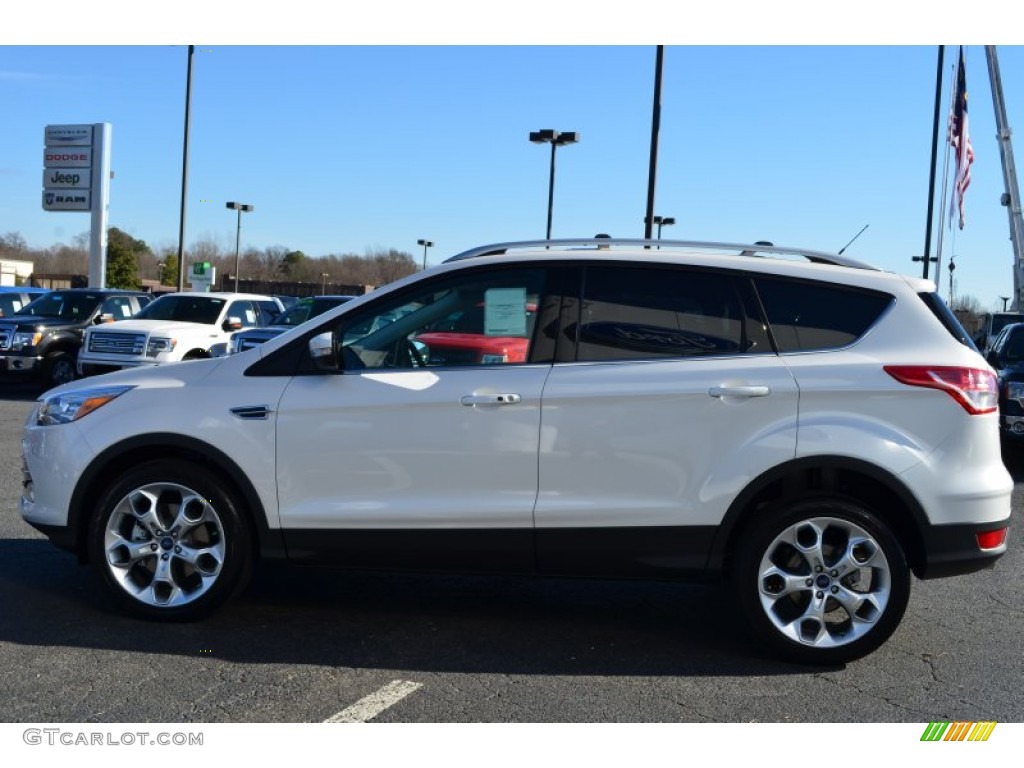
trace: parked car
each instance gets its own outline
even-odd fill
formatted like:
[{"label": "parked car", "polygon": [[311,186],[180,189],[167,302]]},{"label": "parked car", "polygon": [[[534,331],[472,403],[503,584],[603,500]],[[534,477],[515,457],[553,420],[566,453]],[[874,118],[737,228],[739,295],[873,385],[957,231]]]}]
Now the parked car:
[{"label": "parked car", "polygon": [[281,314],[269,325],[243,330],[232,334],[226,353],[231,354],[247,350],[281,334],[322,313],[356,297],[345,295],[322,295],[299,299],[296,303]]},{"label": "parked car", "polygon": [[131,320],[87,331],[78,359],[78,371],[85,376],[110,372],[125,368],[156,365],[179,361],[213,357],[224,351],[232,333],[243,328],[258,326],[281,313],[282,307],[278,300],[268,296],[238,293],[181,292],[162,295]]},{"label": "parked car", "polygon": [[75,362],[85,329],[104,323],[133,316],[150,302],[151,297],[148,293],[106,289],[84,289],[57,290],[45,293],[23,307],[15,314],[0,320],[0,372],[16,378],[36,380],[48,388],[74,380],[76,372]]},{"label": "parked car", "polygon": [[991,312],[984,316],[974,340],[979,350],[986,355],[992,348],[998,335],[1007,325],[1024,322],[1024,315],[1016,311]]},{"label": "parked car", "polygon": [[536,313],[536,306],[529,305],[516,309],[524,314],[525,322],[516,322],[516,327],[509,330],[508,334],[487,333],[488,327],[487,307],[482,304],[465,310],[459,309],[416,335],[415,341],[421,345],[420,354],[428,360],[431,365],[444,365],[518,363],[525,362]]},{"label": "parked car", "polygon": [[42,295],[49,292],[49,289],[24,286],[0,286],[0,318],[12,316],[19,312],[32,301]]},{"label": "parked car", "polygon": [[987,357],[990,364],[997,372],[999,390],[1000,432],[1004,437],[1016,440],[1024,439],[1024,322],[1006,325],[997,336]]},{"label": "parked car", "polygon": [[[951,576],[991,567],[1006,550],[1013,483],[1000,457],[996,377],[929,281],[888,273],[840,256],[778,246],[586,239],[483,246],[350,301],[247,352],[194,363],[122,372],[67,385],[40,398],[24,429],[22,517],[57,543],[91,562],[107,591],[131,614],[160,621],[207,616],[244,587],[258,557],[366,568],[472,570],[613,578],[728,579],[735,603],[761,646],[798,662],[835,665],[870,653],[896,630],[910,598],[911,579]],[[522,361],[432,360],[414,342],[443,318],[484,307],[483,336],[528,339]]]}]

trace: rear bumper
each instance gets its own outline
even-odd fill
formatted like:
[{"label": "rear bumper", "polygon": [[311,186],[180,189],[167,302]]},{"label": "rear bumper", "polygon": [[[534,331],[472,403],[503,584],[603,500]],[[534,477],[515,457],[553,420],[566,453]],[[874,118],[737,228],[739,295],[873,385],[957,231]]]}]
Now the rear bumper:
[{"label": "rear bumper", "polygon": [[956,524],[931,526],[922,531],[924,547],[924,562],[916,574],[920,579],[930,579],[971,573],[992,567],[1007,550],[1007,542],[994,549],[980,549],[977,535],[1010,527],[1010,518],[1004,520],[981,524]]}]

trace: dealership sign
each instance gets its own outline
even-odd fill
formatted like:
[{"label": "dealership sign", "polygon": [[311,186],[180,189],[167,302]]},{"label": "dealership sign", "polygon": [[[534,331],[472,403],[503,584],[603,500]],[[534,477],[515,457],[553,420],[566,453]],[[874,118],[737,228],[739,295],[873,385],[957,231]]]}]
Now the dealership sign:
[{"label": "dealership sign", "polygon": [[44,127],[44,148],[41,202],[43,210],[57,212],[85,212],[91,215],[89,245],[89,288],[101,288],[106,286],[107,233],[109,216],[110,162],[112,127],[110,123],[48,125]]},{"label": "dealership sign", "polygon": [[53,148],[47,147],[44,156],[44,167],[49,168],[59,167],[72,168],[90,168],[92,164],[92,149],[88,147],[63,147]]},{"label": "dealership sign", "polygon": [[50,168],[44,169],[43,178],[43,189],[88,189],[91,184],[91,174],[83,169]]},{"label": "dealership sign", "polygon": [[95,125],[81,124],[46,126],[44,132],[44,160],[42,206],[46,211],[91,211],[93,201],[101,197],[96,185],[101,184],[98,157],[110,149],[99,145],[103,140],[105,131],[97,131]]},{"label": "dealership sign", "polygon": [[45,126],[45,143],[46,147],[92,146],[93,138],[93,125],[61,125]]},{"label": "dealership sign", "polygon": [[90,192],[86,190],[43,190],[43,209],[53,211],[90,211]]}]

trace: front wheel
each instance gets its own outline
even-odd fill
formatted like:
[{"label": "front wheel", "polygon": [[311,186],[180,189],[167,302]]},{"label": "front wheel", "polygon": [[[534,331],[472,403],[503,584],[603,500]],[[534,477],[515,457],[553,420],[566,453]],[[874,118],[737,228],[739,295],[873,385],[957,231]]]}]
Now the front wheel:
[{"label": "front wheel", "polygon": [[840,664],[868,655],[892,635],[901,620],[909,598],[910,570],[898,540],[874,513],[851,500],[825,498],[784,503],[745,533],[736,550],[733,580],[740,606],[759,639],[784,657],[805,664]]},{"label": "front wheel", "polygon": [[56,352],[49,355],[45,358],[43,370],[43,383],[48,388],[56,387],[70,382],[76,379],[77,375],[75,359],[69,352]]},{"label": "front wheel", "polygon": [[91,523],[89,534],[89,557],[104,583],[128,612],[140,617],[161,620],[192,620],[209,614],[245,586],[253,564],[253,539],[234,499],[206,469],[186,461],[168,460],[147,463],[125,473],[109,487]]}]

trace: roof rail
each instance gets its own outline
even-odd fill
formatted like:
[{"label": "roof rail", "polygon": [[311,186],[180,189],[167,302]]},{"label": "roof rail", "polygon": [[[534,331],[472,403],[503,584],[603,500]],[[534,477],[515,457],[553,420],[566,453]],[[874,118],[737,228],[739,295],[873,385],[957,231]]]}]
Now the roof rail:
[{"label": "roof rail", "polygon": [[875,270],[879,269],[870,264],[836,254],[800,248],[771,246],[758,244],[726,243],[699,241],[666,240],[590,237],[590,238],[517,241],[480,246],[460,253],[445,260],[446,263],[485,256],[504,254],[512,250],[536,248],[578,248],[593,247],[600,250],[606,250],[618,246],[644,247],[653,249],[682,248],[723,251],[735,255],[762,256],[769,254],[803,257],[811,262]]}]

